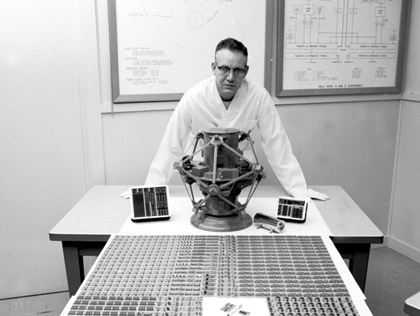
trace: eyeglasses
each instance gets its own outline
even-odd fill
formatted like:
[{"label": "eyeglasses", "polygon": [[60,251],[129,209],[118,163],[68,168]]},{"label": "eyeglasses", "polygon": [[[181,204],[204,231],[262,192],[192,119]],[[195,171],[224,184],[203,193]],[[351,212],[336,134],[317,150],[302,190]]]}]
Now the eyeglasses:
[{"label": "eyeglasses", "polygon": [[226,66],[219,66],[215,61],[215,64],[219,70],[223,75],[229,74],[231,71],[232,69],[234,77],[241,78],[245,77],[247,70],[242,68],[230,68]]}]

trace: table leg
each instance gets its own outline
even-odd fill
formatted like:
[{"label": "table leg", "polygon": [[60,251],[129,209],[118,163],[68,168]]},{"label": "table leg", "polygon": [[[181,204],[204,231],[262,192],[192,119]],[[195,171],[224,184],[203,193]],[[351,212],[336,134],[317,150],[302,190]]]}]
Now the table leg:
[{"label": "table leg", "polygon": [[79,248],[76,243],[62,241],[66,271],[67,279],[69,290],[70,297],[71,296],[75,295],[84,278],[84,274],[83,257],[79,255]]},{"label": "table leg", "polygon": [[85,271],[83,259],[83,256],[98,256],[102,250],[107,241],[91,242],[63,241],[62,243],[64,255],[66,272],[69,291],[70,296],[75,295],[78,289],[82,283],[84,279],[85,275]]},{"label": "table leg", "polygon": [[370,251],[370,245],[359,245],[354,252],[353,256],[353,260],[350,260],[350,265],[349,267],[356,281],[359,285],[363,292],[364,291],[366,283],[367,276],[368,266]]},{"label": "table leg", "polygon": [[371,244],[362,244],[364,243],[357,244],[353,244],[335,244],[336,248],[344,259],[349,259],[349,269],[360,288],[364,292],[366,282],[370,249]]}]

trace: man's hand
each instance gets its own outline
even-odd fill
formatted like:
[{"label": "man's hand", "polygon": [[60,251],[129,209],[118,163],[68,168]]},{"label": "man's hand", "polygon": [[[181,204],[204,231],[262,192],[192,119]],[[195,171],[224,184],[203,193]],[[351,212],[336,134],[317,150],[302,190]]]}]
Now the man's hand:
[{"label": "man's hand", "polygon": [[308,188],[306,192],[301,192],[297,194],[293,195],[293,197],[301,200],[305,200],[306,202],[310,202],[313,200],[318,200],[325,201],[329,199],[329,198],[327,195]]},{"label": "man's hand", "polygon": [[308,195],[311,199],[325,201],[329,199],[329,198],[330,197],[323,193],[315,191],[315,190],[308,188],[307,193],[308,191]]},{"label": "man's hand", "polygon": [[126,191],[121,194],[121,198],[128,199],[130,195],[130,191],[128,190]]}]

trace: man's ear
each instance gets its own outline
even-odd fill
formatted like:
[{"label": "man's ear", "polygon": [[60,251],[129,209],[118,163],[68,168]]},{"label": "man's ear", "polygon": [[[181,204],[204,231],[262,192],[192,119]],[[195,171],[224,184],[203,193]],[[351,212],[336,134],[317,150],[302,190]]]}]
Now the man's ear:
[{"label": "man's ear", "polygon": [[249,70],[249,65],[246,65],[246,75],[245,76],[248,74]]},{"label": "man's ear", "polygon": [[215,62],[212,62],[211,65],[212,71],[215,76],[216,72],[215,74],[216,71],[216,66]]}]

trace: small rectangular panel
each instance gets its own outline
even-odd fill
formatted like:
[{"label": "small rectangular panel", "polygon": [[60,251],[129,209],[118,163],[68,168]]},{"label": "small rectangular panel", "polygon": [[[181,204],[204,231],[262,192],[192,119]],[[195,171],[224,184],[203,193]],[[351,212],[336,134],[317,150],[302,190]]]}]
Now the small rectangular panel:
[{"label": "small rectangular panel", "polygon": [[170,218],[169,204],[169,196],[168,187],[165,185],[161,186],[146,186],[130,187],[130,197],[131,219],[134,221],[157,220],[162,220]]},{"label": "small rectangular panel", "polygon": [[302,223],[306,221],[307,210],[308,206],[307,201],[290,197],[279,197],[278,204],[277,218],[287,221],[301,222]]}]

